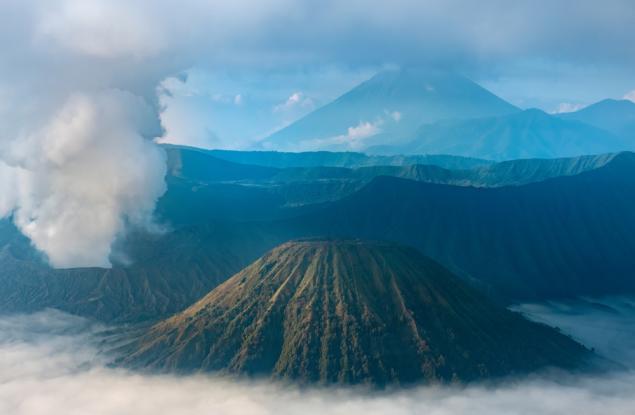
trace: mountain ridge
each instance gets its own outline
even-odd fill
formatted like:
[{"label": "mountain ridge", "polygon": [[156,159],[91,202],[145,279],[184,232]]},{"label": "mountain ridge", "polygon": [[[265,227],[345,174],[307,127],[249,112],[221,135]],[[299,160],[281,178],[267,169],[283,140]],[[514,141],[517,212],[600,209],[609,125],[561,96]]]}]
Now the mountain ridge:
[{"label": "mountain ridge", "polygon": [[462,120],[453,120],[421,125],[413,140],[403,145],[390,145],[372,149],[370,151],[379,152],[414,154],[419,153],[438,154],[450,154],[467,157],[474,157],[498,161],[533,158],[557,158],[616,152],[633,149],[632,145],[608,131],[579,121],[550,115],[538,109],[531,109],[508,115]]},{"label": "mountain ridge", "polygon": [[631,143],[635,142],[635,103],[629,100],[623,99],[624,100],[605,99],[574,112],[558,114],[558,116],[563,119],[580,121],[609,131],[623,138]]},{"label": "mountain ridge", "polygon": [[521,301],[582,295],[596,295],[635,291],[635,262],[629,252],[635,249],[635,163],[635,153],[620,153],[603,167],[573,176],[551,178],[540,182],[517,186],[490,188],[463,187],[426,183],[385,176],[376,177],[360,191],[327,205],[321,210],[279,222],[277,226],[293,235],[311,236],[354,237],[369,239],[380,238],[414,246],[459,275],[483,283],[503,298]]}]

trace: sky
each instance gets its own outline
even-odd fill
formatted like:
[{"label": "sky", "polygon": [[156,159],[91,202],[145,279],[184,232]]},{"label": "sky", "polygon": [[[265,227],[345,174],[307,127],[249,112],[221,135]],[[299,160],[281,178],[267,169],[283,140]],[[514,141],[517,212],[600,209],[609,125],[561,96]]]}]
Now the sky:
[{"label": "sky", "polygon": [[438,0],[347,0],[266,0],[260,1],[148,0],[3,0],[0,4],[0,202],[0,217],[10,217],[54,267],[110,266],[110,245],[132,225],[156,229],[152,216],[154,203],[164,193],[165,155],[155,142],[171,142],[204,147],[247,148],[273,131],[326,103],[383,68],[416,65],[443,68],[468,76],[520,107],[539,107],[549,111],[571,110],[606,97],[635,96],[635,44],[632,40],[635,23],[635,8],[631,0],[484,1]]}]

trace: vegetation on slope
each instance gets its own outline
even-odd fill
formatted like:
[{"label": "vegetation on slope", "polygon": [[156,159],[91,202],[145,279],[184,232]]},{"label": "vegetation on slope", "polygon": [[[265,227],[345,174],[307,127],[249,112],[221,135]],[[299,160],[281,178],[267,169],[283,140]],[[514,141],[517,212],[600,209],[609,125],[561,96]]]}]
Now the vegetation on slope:
[{"label": "vegetation on slope", "polygon": [[588,354],[583,347],[552,329],[533,323],[492,303],[437,263],[423,256],[413,249],[393,244],[352,240],[307,240],[286,243],[270,252],[233,277],[186,310],[158,324],[127,348],[128,355],[123,362],[131,366],[184,371],[222,371],[326,383],[371,383],[381,385],[395,383],[465,381],[532,371],[548,366],[571,368],[578,366]]}]

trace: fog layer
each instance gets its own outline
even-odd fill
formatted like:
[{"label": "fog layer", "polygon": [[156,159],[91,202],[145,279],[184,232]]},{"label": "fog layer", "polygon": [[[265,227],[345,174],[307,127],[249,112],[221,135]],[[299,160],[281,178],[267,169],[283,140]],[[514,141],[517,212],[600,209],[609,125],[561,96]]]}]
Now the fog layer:
[{"label": "fog layer", "polygon": [[[125,370],[106,368],[107,357],[98,352],[99,332],[105,328],[76,317],[52,310],[29,315],[0,316],[0,413],[20,415],[59,414],[134,414],[138,415],[185,414],[362,414],[366,415],[381,414],[506,414],[625,414],[635,408],[635,372],[618,372],[601,376],[532,378],[509,381],[501,385],[479,385],[467,387],[421,387],[399,392],[370,393],[359,389],[300,389],[272,382],[241,382],[209,376],[192,376],[184,377],[139,375]],[[567,328],[598,327],[603,337],[618,336],[623,327],[615,320],[634,318],[633,308],[625,307],[614,313],[606,313],[603,308],[570,303],[519,307],[532,310],[535,318],[568,320]],[[627,337],[613,343],[610,350],[618,350],[621,356],[632,356],[622,351],[633,344],[632,331],[627,331]],[[594,340],[590,330],[584,328],[582,337]],[[565,318],[557,309],[567,309]]]}]

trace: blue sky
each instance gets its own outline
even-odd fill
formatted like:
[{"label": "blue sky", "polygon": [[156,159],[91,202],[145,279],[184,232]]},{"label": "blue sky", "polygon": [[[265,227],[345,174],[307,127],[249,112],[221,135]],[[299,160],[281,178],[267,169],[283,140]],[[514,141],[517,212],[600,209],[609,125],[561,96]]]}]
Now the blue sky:
[{"label": "blue sky", "polygon": [[321,66],[308,68],[285,68],[281,70],[257,71],[215,72],[195,68],[186,72],[187,76],[170,78],[163,83],[160,94],[163,111],[160,116],[167,133],[162,141],[206,147],[246,148],[261,139],[330,101],[371,76],[380,68],[346,68],[334,66]]},{"label": "blue sky", "polygon": [[[323,66],[299,67],[288,66],[280,69],[263,71],[253,70],[231,72],[194,68],[186,72],[187,76],[170,78],[162,84],[160,95],[163,106],[162,121],[167,132],[162,141],[203,147],[248,148],[259,140],[315,109],[329,102],[377,72],[392,64],[353,67],[331,64]],[[566,112],[580,108],[606,98],[620,99],[635,88],[635,79],[626,67],[614,66],[600,67],[592,65],[581,66],[543,61],[528,61],[499,67],[496,72],[468,73],[471,78],[498,95],[521,108],[539,108],[549,112]]]}]

